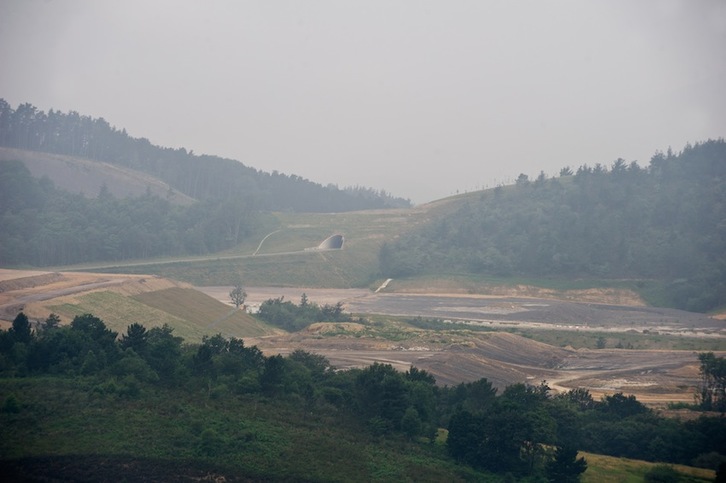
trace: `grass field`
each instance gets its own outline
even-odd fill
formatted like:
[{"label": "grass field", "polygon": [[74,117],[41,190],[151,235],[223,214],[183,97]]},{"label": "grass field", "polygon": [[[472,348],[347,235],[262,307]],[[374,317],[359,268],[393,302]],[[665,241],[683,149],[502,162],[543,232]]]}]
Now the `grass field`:
[{"label": "grass field", "polygon": [[[580,452],[579,456],[584,456],[587,462],[588,467],[582,478],[582,483],[642,483],[647,472],[653,468],[657,463],[634,460]],[[668,465],[679,473],[681,483],[700,483],[712,482],[715,476],[715,471],[711,470],[680,465]]]},{"label": "grass field", "polygon": [[63,304],[49,307],[56,313],[69,319],[75,316],[90,313],[101,318],[109,328],[122,334],[130,324],[135,322],[150,328],[168,324],[174,328],[175,335],[182,337],[188,342],[200,342],[203,336],[220,333],[227,337],[252,337],[275,333],[277,331],[245,313],[222,303],[196,290],[178,287],[144,293],[130,297],[111,291],[99,291],[81,295]]},{"label": "grass field", "polygon": [[[209,285],[234,285],[238,279],[248,286],[260,285],[352,288],[372,286],[379,277],[378,253],[382,244],[421,220],[424,212],[415,210],[388,210],[329,214],[309,213],[301,214],[275,213],[276,224],[269,222],[254,237],[232,250],[201,259],[160,260],[157,264],[146,262],[142,264],[126,263],[114,266],[92,267],[84,266],[77,269],[104,271],[114,273],[150,273],[200,286]],[[346,238],[343,250],[318,251],[314,249],[331,234],[341,234]]]},{"label": "grass field", "polygon": [[[18,412],[0,412],[0,457],[4,464],[11,458],[41,457],[53,461],[64,458],[110,461],[122,458],[129,464],[150,459],[164,464],[167,472],[190,466],[213,469],[212,474],[226,475],[236,481],[481,481],[484,475],[446,459],[440,446],[410,443],[397,438],[389,440],[374,437],[350,418],[326,410],[304,411],[294,402],[236,396],[207,398],[206,391],[200,393],[173,389],[142,388],[138,398],[119,398],[105,394],[94,379],[29,378],[0,380],[0,402],[12,394],[21,406]],[[68,463],[64,471],[95,471],[109,482],[110,472],[117,472],[120,481],[128,477],[123,465],[75,469]],[[165,474],[167,479],[177,481],[192,480],[184,475]]]},{"label": "grass field", "polygon": [[225,305],[212,298],[193,289],[183,288],[171,288],[165,290],[140,294],[133,298],[147,305],[191,322],[197,327],[203,327],[204,334],[219,333],[228,337],[249,337],[267,335],[277,331],[255,318],[236,308]]},{"label": "grass field", "polygon": [[49,307],[53,312],[69,320],[76,316],[91,313],[102,318],[107,327],[120,333],[124,332],[130,323],[137,322],[148,328],[160,326],[166,323],[175,328],[178,335],[184,333],[188,337],[199,336],[192,330],[183,330],[183,326],[190,325],[185,320],[145,305],[121,294],[110,291],[98,291],[76,297],[72,300],[58,305],[53,305]]}]

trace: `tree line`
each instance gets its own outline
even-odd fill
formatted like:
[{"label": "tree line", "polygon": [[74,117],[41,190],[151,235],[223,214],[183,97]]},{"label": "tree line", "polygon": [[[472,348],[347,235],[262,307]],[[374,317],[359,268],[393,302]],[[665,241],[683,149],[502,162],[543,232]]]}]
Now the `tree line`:
[{"label": "tree line", "polygon": [[271,173],[256,170],[235,160],[208,155],[197,155],[183,148],[172,149],[155,145],[145,138],[135,138],[111,125],[104,119],[82,115],[74,111],[66,113],[51,109],[46,113],[29,103],[19,104],[15,110],[5,100],[0,98],[0,146],[39,151],[87,158],[130,168],[147,173],[164,181],[177,190],[198,200],[219,202],[236,199],[242,195],[252,200],[259,209],[266,211],[320,212],[337,212],[367,209],[410,206],[410,202],[378,190],[358,186],[341,189],[335,185],[322,186],[297,175],[286,175],[275,171]]},{"label": "tree line", "polygon": [[562,169],[559,177],[549,178],[542,172],[534,181],[522,173],[513,186],[499,187],[465,199],[459,208],[383,246],[379,258],[383,277],[398,277],[434,273],[467,273],[497,276],[517,276],[658,280],[665,284],[665,304],[679,308],[696,311],[706,311],[726,304],[726,191],[726,141],[719,139],[687,146],[680,152],[656,153],[646,168],[617,159],[609,168],[600,164]]},{"label": "tree line", "polygon": [[348,322],[352,320],[351,316],[343,311],[342,303],[318,305],[309,301],[304,292],[298,305],[290,301],[285,301],[283,297],[268,299],[260,305],[257,317],[270,324],[288,331],[298,331],[308,326],[312,323],[320,321],[333,322]]},{"label": "tree line", "polygon": [[[575,389],[554,396],[544,380],[539,386],[520,383],[507,386],[501,393],[486,379],[441,388],[432,375],[415,367],[400,373],[390,365],[376,363],[363,369],[335,370],[325,357],[297,349],[288,356],[263,354],[256,346],[247,347],[242,340],[218,335],[204,338],[200,344],[187,344],[168,326],[146,328],[134,322],[122,335],[108,329],[102,320],[90,314],[76,316],[68,326],[61,327],[53,314],[34,331],[23,312],[14,319],[11,330],[0,333],[0,376],[82,378],[93,381],[92,392],[107,397],[134,400],[152,396],[156,386],[230,400],[241,397],[290,401],[306,414],[318,411],[338,413],[342,419],[355,420],[372,434],[391,441],[406,440],[430,443],[436,439],[439,428],[447,428],[446,451],[451,458],[485,472],[551,481],[576,481],[588,463],[577,456],[577,450],[660,462],[679,463],[715,468],[726,460],[726,418],[705,416],[687,421],[662,417],[632,397],[618,392],[596,401],[586,389]],[[17,410],[19,403],[9,394],[3,403],[3,411]]]},{"label": "tree line", "polygon": [[200,202],[185,207],[173,205],[169,201],[148,193],[141,197],[117,199],[104,188],[95,199],[57,189],[49,178],[35,179],[21,162],[0,162],[0,241],[0,258],[5,264],[42,266],[70,264],[95,261],[110,261],[170,256],[207,254],[233,247],[243,241],[259,227],[263,215],[257,211],[249,200],[243,197],[221,203]]}]

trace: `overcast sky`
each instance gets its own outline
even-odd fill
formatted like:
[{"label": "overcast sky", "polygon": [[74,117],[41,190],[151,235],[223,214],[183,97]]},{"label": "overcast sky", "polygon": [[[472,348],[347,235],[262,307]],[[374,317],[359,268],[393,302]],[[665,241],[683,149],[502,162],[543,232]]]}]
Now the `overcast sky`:
[{"label": "overcast sky", "polygon": [[0,95],[14,107],[26,101],[45,111],[51,108],[105,118],[110,124],[160,145],[233,158],[261,170],[295,174],[323,184],[368,186],[422,203],[453,194],[512,182],[519,173],[556,175],[561,167],[612,163],[618,157],[646,166],[655,150],[682,149],[685,144],[726,136],[726,1],[672,0],[532,1],[385,0],[276,1],[0,0]]}]

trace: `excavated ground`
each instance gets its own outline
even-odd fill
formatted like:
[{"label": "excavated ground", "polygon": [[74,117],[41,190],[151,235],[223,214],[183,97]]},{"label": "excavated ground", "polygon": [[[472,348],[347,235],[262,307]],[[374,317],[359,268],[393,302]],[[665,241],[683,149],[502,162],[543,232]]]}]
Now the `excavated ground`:
[{"label": "excavated ground", "polygon": [[[322,354],[337,368],[363,367],[374,362],[389,363],[404,371],[412,365],[432,373],[440,384],[451,385],[484,377],[500,388],[519,381],[537,384],[544,380],[556,391],[577,387],[587,388],[596,396],[618,392],[635,395],[640,400],[655,405],[676,401],[691,402],[699,381],[697,351],[675,351],[608,349],[594,350],[552,346],[506,332],[497,332],[497,328],[528,327],[539,329],[654,333],[676,337],[684,336],[710,338],[726,338],[726,322],[700,314],[658,308],[594,303],[590,293],[587,303],[556,299],[498,295],[373,293],[367,290],[330,290],[306,288],[248,288],[248,304],[252,309],[268,298],[283,297],[297,303],[303,293],[315,304],[343,303],[346,310],[357,315],[373,314],[419,316],[484,325],[494,330],[490,332],[452,330],[438,331],[419,330],[401,324],[400,334],[384,336],[364,324],[314,324],[302,332],[246,340],[246,344],[255,344],[267,354],[288,353],[298,348]],[[99,289],[110,290],[129,295],[160,290],[180,284],[151,276],[79,273],[24,272],[0,269],[0,315],[6,329],[19,310],[23,310],[32,318],[47,318],[45,306],[49,300]],[[229,303],[229,287],[197,288],[225,303]]]},{"label": "excavated ground", "polygon": [[164,279],[147,275],[105,274],[74,272],[55,272],[23,271],[0,269],[0,329],[7,329],[17,314],[22,310],[30,319],[43,320],[50,314],[43,303],[67,296],[102,289],[111,289],[126,295],[135,295],[142,292],[153,291],[183,285]]},{"label": "excavated ground", "polygon": [[[506,332],[419,331],[415,329],[400,341],[365,337],[364,326],[351,324],[315,324],[306,330],[294,334],[249,340],[267,353],[288,353],[296,349],[304,349],[324,355],[338,368],[362,367],[375,362],[389,363],[402,370],[414,365],[432,373],[440,384],[451,385],[484,377],[500,388],[519,381],[537,384],[545,380],[554,391],[562,391],[578,387],[588,388],[595,397],[618,392],[636,395],[639,400],[661,407],[668,402],[692,402],[700,379],[697,351],[610,349],[577,349],[552,346]],[[296,302],[304,291],[310,301],[321,304],[343,302],[346,310],[355,314],[376,314],[429,317],[485,326],[493,330],[519,328],[589,332],[656,334],[673,337],[697,337],[709,340],[726,337],[726,322],[697,313],[635,305],[613,305],[613,297],[623,299],[622,295],[605,292],[601,303],[596,303],[594,291],[588,291],[586,303],[550,298],[524,298],[520,289],[515,296],[500,295],[379,293],[292,288],[248,288],[248,300],[253,306],[273,296]],[[223,301],[225,288],[199,288]]]},{"label": "excavated ground", "polygon": [[401,370],[406,370],[412,365],[432,373],[439,384],[452,385],[485,377],[500,389],[512,383],[525,382],[536,384],[544,381],[557,392],[579,387],[587,388],[595,397],[620,392],[637,395],[638,399],[653,404],[671,402],[692,402],[699,380],[697,353],[689,351],[665,351],[604,349],[600,350],[561,348],[544,344],[516,335],[502,332],[457,334],[448,333],[437,338],[426,335],[403,342],[395,342],[346,336],[322,337],[314,330],[288,336],[254,339],[246,342],[256,345],[266,353],[289,353],[296,349],[303,349],[326,356],[334,367],[340,368],[363,367],[375,362],[388,363]]}]

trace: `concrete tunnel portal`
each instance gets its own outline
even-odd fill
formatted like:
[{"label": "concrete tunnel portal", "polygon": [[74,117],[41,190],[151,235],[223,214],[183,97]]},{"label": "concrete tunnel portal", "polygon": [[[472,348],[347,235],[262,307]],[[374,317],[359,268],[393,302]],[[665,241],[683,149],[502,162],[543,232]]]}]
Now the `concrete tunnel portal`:
[{"label": "concrete tunnel portal", "polygon": [[334,234],[323,241],[317,248],[319,250],[338,250],[343,249],[344,243],[344,239],[343,235],[339,234]]}]

